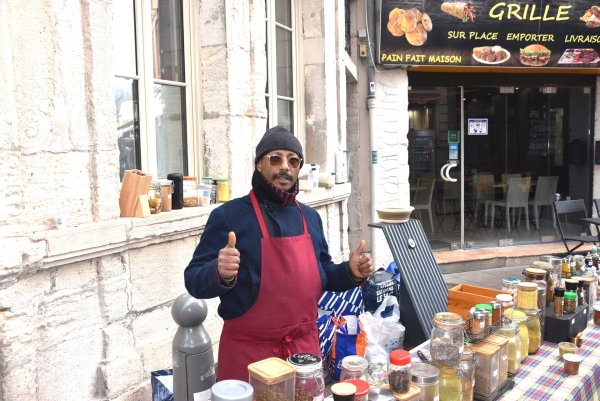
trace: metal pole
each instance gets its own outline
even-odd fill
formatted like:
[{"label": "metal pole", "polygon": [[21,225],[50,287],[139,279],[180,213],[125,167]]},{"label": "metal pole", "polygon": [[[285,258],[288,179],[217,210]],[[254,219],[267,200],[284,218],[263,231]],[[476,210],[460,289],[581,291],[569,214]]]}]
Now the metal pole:
[{"label": "metal pole", "polygon": [[[371,205],[370,209],[371,213],[371,221],[375,222],[379,220],[375,209],[377,189],[378,185],[377,168],[378,159],[376,137],[376,107],[375,84],[375,75],[374,58],[375,50],[374,46],[375,28],[375,0],[365,0],[366,4],[366,22],[368,46],[367,69],[367,107],[369,111],[369,120],[370,154],[371,163],[370,168],[370,181]],[[377,258],[377,234],[376,229],[371,228],[371,247],[373,257]]]},{"label": "metal pole", "polygon": [[464,173],[465,159],[464,146],[465,138],[464,131],[465,127],[464,114],[464,87],[460,85],[461,91],[461,115],[460,148],[460,155],[461,187],[461,206],[460,210],[461,230],[461,249],[465,249],[464,232],[464,207],[465,203],[464,194]]}]

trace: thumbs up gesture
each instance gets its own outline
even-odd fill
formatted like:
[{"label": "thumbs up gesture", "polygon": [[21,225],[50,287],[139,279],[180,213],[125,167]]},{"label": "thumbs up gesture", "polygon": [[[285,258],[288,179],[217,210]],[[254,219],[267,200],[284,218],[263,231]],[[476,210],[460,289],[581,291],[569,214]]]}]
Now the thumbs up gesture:
[{"label": "thumbs up gesture", "polygon": [[238,274],[240,259],[240,255],[239,251],[235,248],[236,242],[236,236],[234,232],[229,232],[228,241],[226,247],[220,250],[218,255],[217,264],[217,269],[220,276],[224,279],[228,279],[233,277]]},{"label": "thumbs up gesture", "polygon": [[357,250],[351,254],[349,262],[349,266],[353,275],[358,278],[365,278],[369,277],[373,274],[374,270],[374,263],[373,259],[369,253],[364,253],[366,242],[362,240]]}]

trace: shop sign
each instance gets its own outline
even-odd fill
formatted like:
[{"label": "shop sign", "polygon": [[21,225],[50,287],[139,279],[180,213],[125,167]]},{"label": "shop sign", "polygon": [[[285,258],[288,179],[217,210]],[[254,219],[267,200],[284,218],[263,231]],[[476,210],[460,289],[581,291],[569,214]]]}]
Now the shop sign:
[{"label": "shop sign", "polygon": [[452,160],[458,160],[458,144],[449,144],[449,159]]},{"label": "shop sign", "polygon": [[468,134],[471,135],[487,135],[488,133],[488,119],[468,119]]},{"label": "shop sign", "polygon": [[456,144],[460,143],[460,131],[448,131],[448,143],[451,144],[453,143]]},{"label": "shop sign", "polygon": [[517,1],[512,0],[464,1],[423,0],[417,4],[399,0],[380,0],[381,10],[378,56],[380,64],[467,66],[483,67],[598,68],[600,45],[600,7],[588,0],[569,1],[565,0]]}]

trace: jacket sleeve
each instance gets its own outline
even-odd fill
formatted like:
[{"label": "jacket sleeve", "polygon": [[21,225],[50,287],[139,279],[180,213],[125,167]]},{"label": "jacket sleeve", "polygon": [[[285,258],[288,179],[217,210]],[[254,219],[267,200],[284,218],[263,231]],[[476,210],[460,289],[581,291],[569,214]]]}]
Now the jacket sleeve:
[{"label": "jacket sleeve", "polygon": [[319,239],[318,246],[319,251],[317,257],[321,266],[325,273],[326,278],[326,282],[324,286],[324,291],[330,291],[341,292],[349,290],[361,285],[363,282],[355,282],[350,272],[348,260],[338,264],[334,263],[331,256],[328,251],[328,245],[324,233],[321,219],[319,214],[315,212],[316,217],[318,220],[318,232]]},{"label": "jacket sleeve", "polygon": [[229,223],[221,208],[217,208],[210,214],[198,245],[190,262],[184,272],[185,287],[192,296],[199,299],[207,299],[220,296],[230,291],[235,285],[237,281],[237,277],[233,282],[228,285],[221,281],[220,277],[217,270],[217,259],[219,251],[227,245],[229,231],[231,231]]}]

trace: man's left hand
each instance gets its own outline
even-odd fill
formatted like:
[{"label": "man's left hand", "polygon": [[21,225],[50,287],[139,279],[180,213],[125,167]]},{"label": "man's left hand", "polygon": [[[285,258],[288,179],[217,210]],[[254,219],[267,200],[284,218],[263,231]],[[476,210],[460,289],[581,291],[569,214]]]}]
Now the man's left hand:
[{"label": "man's left hand", "polygon": [[353,275],[357,278],[365,278],[369,277],[373,274],[374,270],[374,263],[373,259],[369,253],[364,253],[366,242],[362,240],[357,250],[351,254],[349,262],[349,266]]}]

